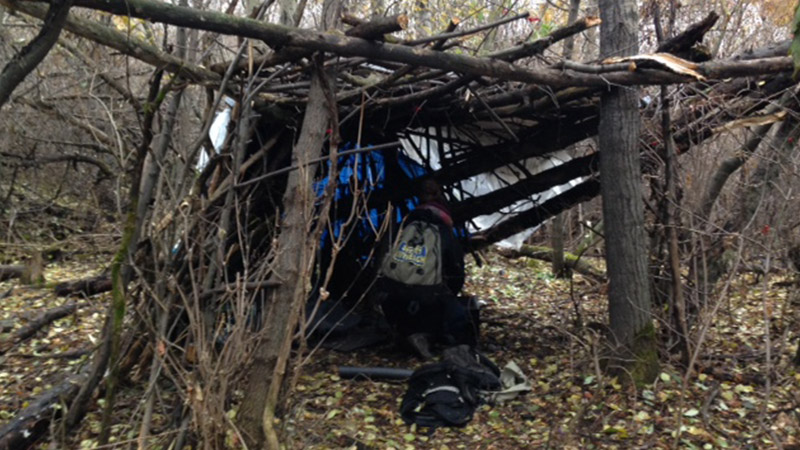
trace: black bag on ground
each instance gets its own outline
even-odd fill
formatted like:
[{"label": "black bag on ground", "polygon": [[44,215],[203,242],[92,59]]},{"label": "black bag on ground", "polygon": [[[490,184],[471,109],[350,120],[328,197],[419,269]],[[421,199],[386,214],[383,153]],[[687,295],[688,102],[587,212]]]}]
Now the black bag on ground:
[{"label": "black bag on ground", "polygon": [[499,390],[501,386],[499,379],[499,370],[494,363],[465,345],[445,349],[442,362],[426,365],[416,370],[409,380],[409,386],[401,405],[401,416],[407,424],[415,423],[420,426],[431,427],[452,426],[459,427],[464,426],[472,419],[475,409],[481,402],[480,392]]}]

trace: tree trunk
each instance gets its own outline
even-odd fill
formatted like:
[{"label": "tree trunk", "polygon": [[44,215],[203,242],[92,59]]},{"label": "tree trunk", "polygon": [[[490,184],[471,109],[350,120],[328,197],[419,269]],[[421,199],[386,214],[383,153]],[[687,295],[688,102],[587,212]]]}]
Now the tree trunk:
[{"label": "tree trunk", "polygon": [[255,350],[254,361],[247,371],[245,389],[248,394],[243,401],[240,411],[240,423],[249,448],[259,448],[266,438],[266,448],[277,450],[279,446],[277,435],[271,426],[291,347],[292,336],[298,323],[300,310],[308,295],[309,289],[310,263],[313,256],[313,248],[316,244],[309,237],[314,201],[311,182],[312,173],[304,163],[320,156],[333,105],[327,105],[323,85],[324,73],[318,68],[312,76],[309,98],[299,139],[293,151],[292,164],[303,167],[290,174],[283,200],[283,218],[280,225],[281,233],[277,240],[277,256],[275,272],[281,283],[274,291],[266,324],[266,335]]},{"label": "tree trunk", "polygon": [[752,175],[751,181],[744,189],[739,201],[740,209],[729,222],[728,231],[743,232],[747,226],[753,219],[767,197],[767,193],[773,189],[779,178],[783,167],[788,167],[787,161],[796,146],[795,142],[798,137],[798,121],[790,114],[780,125],[770,141],[771,145],[767,147],[769,151],[760,161]]},{"label": "tree trunk", "polygon": [[565,211],[555,216],[551,223],[552,268],[551,269],[554,276],[558,278],[569,278],[571,272],[565,264],[565,216],[568,213]]},{"label": "tree trunk", "polygon": [[[607,266],[609,281],[609,309],[610,325],[617,354],[636,384],[650,383],[657,375],[659,368],[654,329],[650,312],[650,297],[647,264],[647,249],[644,225],[640,163],[638,147],[640,120],[638,109],[638,91],[630,88],[610,87],[601,96],[599,132],[602,206],[607,239]],[[598,3],[601,14],[601,57],[621,56],[638,53],[638,14],[636,2],[632,0],[602,0]]]},{"label": "tree trunk", "polygon": [[137,246],[141,230],[137,228],[137,213],[140,189],[145,158],[153,137],[152,127],[155,111],[160,107],[159,92],[163,70],[158,70],[151,81],[147,101],[147,106],[143,112],[142,123],[142,141],[136,151],[130,183],[129,204],[120,245],[111,264],[112,299],[108,306],[107,315],[103,329],[102,342],[92,361],[92,368],[86,382],[82,386],[72,402],[63,422],[64,430],[71,430],[78,424],[86,412],[93,393],[105,375],[106,369],[110,369],[106,380],[107,396],[103,414],[103,424],[98,442],[107,441],[116,386],[119,374],[120,335],[126,310],[127,286],[133,275],[133,255]]},{"label": "tree trunk", "polygon": [[[771,139],[769,135],[776,122],[768,123],[754,128],[751,136],[741,148],[737,149],[735,155],[723,161],[718,167],[707,186],[706,191],[695,214],[704,224],[710,224],[714,206],[729,178],[740,168],[751,159],[756,152],[765,152],[773,143],[776,149],[782,149],[787,143],[791,145],[789,135],[797,122],[790,117],[786,117]],[[729,271],[733,253],[730,244],[719,232],[707,238],[706,248],[699,256],[699,261],[695,262],[690,278],[696,280],[699,307],[704,304],[715,283]],[[741,232],[752,217],[758,207],[761,193],[758,188],[749,188],[742,193],[741,206],[725,227],[726,231],[732,233]],[[777,115],[797,107],[796,92],[791,91],[782,96],[775,106],[766,109],[766,115]],[[772,177],[769,173],[775,169],[768,164],[775,159],[766,156],[751,177],[760,185],[771,183]]]}]

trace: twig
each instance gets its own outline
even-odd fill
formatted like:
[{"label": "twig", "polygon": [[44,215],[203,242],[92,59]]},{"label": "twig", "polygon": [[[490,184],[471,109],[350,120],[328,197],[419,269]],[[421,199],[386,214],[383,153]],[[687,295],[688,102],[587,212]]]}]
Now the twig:
[{"label": "twig", "polygon": [[403,42],[404,45],[415,46],[431,42],[442,41],[458,37],[466,36],[480,32],[489,29],[495,28],[504,24],[512,22],[517,20],[524,19],[530,16],[529,11],[515,16],[504,18],[497,21],[474,28],[467,30],[442,34]]},{"label": "twig", "polygon": [[476,97],[481,104],[487,111],[493,119],[496,122],[501,125],[506,132],[507,132],[514,142],[521,142],[517,136],[510,128],[497,114],[486,102],[471,86],[468,86],[469,91]]}]

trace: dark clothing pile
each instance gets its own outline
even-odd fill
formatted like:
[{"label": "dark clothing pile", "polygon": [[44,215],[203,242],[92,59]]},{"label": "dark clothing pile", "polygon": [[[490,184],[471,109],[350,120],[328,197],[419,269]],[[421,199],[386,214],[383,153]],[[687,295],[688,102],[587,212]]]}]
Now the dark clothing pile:
[{"label": "dark clothing pile", "polygon": [[401,415],[406,424],[415,424],[426,427],[460,427],[466,425],[472,418],[477,406],[485,402],[483,394],[488,391],[496,391],[502,388],[499,378],[500,372],[494,363],[465,345],[448,348],[444,351],[441,362],[426,365],[414,371],[409,381],[409,386],[401,405]]}]

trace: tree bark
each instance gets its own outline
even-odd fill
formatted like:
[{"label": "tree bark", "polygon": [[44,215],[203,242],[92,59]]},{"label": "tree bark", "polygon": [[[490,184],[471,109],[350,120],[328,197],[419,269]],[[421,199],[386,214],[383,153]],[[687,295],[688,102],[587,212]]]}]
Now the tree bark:
[{"label": "tree bark", "polygon": [[[274,430],[265,430],[264,425],[271,427],[271,420],[277,406],[279,393],[287,365],[293,334],[298,322],[300,310],[306,299],[309,291],[309,266],[316,243],[310,241],[308,235],[314,203],[311,181],[313,171],[304,165],[304,169],[291,172],[283,200],[283,216],[280,227],[281,233],[277,239],[277,256],[275,271],[280,283],[273,292],[266,328],[266,335],[256,348],[253,363],[248,369],[246,376],[247,395],[240,408],[240,423],[249,448],[260,448],[263,442],[267,448],[278,450],[279,442]],[[309,99],[299,139],[293,150],[292,165],[300,165],[321,155],[325,134],[330,118],[330,108],[336,105],[326,105],[321,69],[316,68],[313,74]]]},{"label": "tree bark", "polygon": [[[648,383],[657,376],[659,368],[654,329],[650,312],[651,307],[647,263],[648,252],[645,237],[639,149],[640,118],[638,108],[638,90],[615,86],[603,92],[601,97],[599,135],[602,207],[607,239],[607,268],[609,279],[609,309],[610,325],[617,354],[636,384]],[[599,7],[601,14],[601,57],[621,56],[638,53],[638,14],[636,2],[632,0],[600,0]]]},{"label": "tree bark", "polygon": [[38,35],[16,55],[4,68],[0,75],[0,109],[7,102],[13,91],[24,79],[44,58],[56,42],[63,27],[73,0],[52,0],[49,8],[45,16],[43,25]]}]

